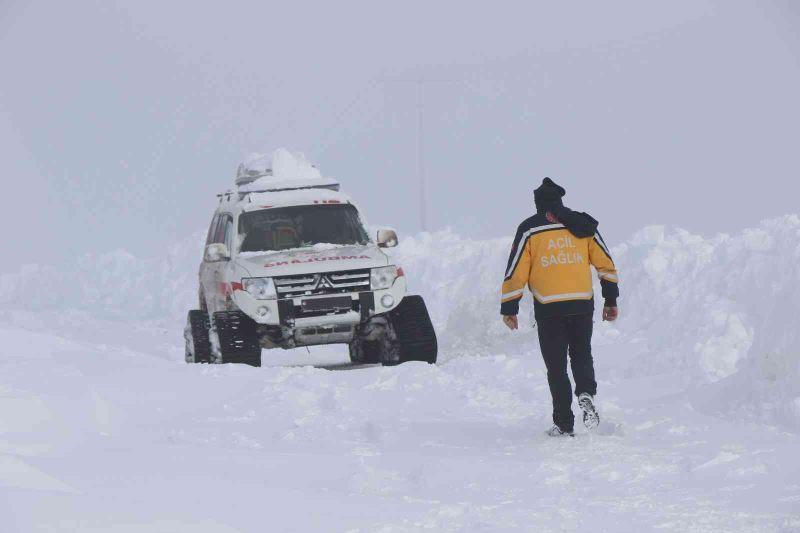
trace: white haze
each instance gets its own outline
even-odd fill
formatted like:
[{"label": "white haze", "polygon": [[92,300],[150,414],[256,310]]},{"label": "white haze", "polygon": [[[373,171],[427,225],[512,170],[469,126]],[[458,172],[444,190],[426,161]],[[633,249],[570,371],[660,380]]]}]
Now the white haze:
[{"label": "white haze", "polygon": [[23,262],[57,264],[84,253],[124,248],[140,256],[153,255],[207,225],[216,192],[231,185],[236,165],[250,152],[266,152],[281,146],[305,152],[327,174],[340,179],[374,223],[392,224],[406,234],[418,232],[418,83],[421,79],[425,162],[429,185],[429,230],[451,226],[458,234],[478,238],[508,235],[531,208],[531,189],[547,174],[568,188],[568,204],[594,213],[611,242],[621,242],[647,223],[670,223],[701,233],[734,232],[763,218],[796,211],[800,74],[797,3],[789,2],[621,2],[560,5],[550,2],[470,4],[459,2],[348,3],[28,2],[4,0],[0,5],[0,131],[5,226],[14,234],[2,249],[2,270],[15,272]]}]

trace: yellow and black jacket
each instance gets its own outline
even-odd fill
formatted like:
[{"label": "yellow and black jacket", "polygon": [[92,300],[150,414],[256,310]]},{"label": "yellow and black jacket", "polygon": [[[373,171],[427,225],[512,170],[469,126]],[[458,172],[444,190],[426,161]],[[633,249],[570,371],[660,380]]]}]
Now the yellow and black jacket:
[{"label": "yellow and black jacket", "polygon": [[535,315],[537,319],[586,313],[593,313],[594,307],[591,266],[595,266],[601,281],[602,291],[606,306],[615,306],[618,295],[618,275],[608,248],[596,228],[598,223],[587,214],[574,212],[561,206],[556,215],[551,212],[540,212],[524,221],[518,228],[512,247],[502,287],[501,314],[506,315],[517,315],[524,288],[528,286],[534,297]]}]

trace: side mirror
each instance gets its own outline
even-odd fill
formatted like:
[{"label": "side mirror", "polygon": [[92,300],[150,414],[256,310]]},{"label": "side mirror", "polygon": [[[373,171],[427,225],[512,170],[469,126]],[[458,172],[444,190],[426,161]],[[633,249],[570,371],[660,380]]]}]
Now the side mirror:
[{"label": "side mirror", "polygon": [[208,245],[205,250],[204,259],[207,262],[215,262],[230,260],[230,252],[224,243],[214,243]]},{"label": "side mirror", "polygon": [[382,229],[377,232],[377,243],[380,248],[385,248],[396,247],[399,242],[398,237],[395,231],[391,229]]}]

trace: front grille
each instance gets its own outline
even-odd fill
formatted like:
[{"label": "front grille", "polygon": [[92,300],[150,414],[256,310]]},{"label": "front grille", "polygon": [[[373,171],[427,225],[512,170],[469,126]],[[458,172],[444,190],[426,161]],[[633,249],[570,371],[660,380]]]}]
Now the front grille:
[{"label": "front grille", "polygon": [[354,270],[292,276],[275,277],[274,281],[279,298],[292,298],[310,296],[338,294],[369,291],[370,287],[370,269]]}]

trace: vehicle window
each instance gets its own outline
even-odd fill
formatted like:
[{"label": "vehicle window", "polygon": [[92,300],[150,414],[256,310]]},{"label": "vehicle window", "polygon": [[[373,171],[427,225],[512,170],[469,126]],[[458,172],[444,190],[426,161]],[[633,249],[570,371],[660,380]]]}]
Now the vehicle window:
[{"label": "vehicle window", "polygon": [[226,223],[230,218],[230,215],[221,214],[215,232],[213,243],[225,243]]},{"label": "vehicle window", "polygon": [[212,219],[208,232],[207,236],[206,245],[213,244],[213,237],[215,236],[216,228],[217,224],[219,220],[219,215],[215,215]]},{"label": "vehicle window", "polygon": [[229,251],[233,252],[233,222],[232,217],[228,215],[224,218],[223,229],[224,238],[224,242]]},{"label": "vehicle window", "polygon": [[239,218],[239,232],[241,243],[241,251],[272,251],[308,247],[321,243],[346,245],[351,244],[367,244],[369,240],[357,211],[354,206],[347,204],[299,206],[269,209],[244,213]]}]

